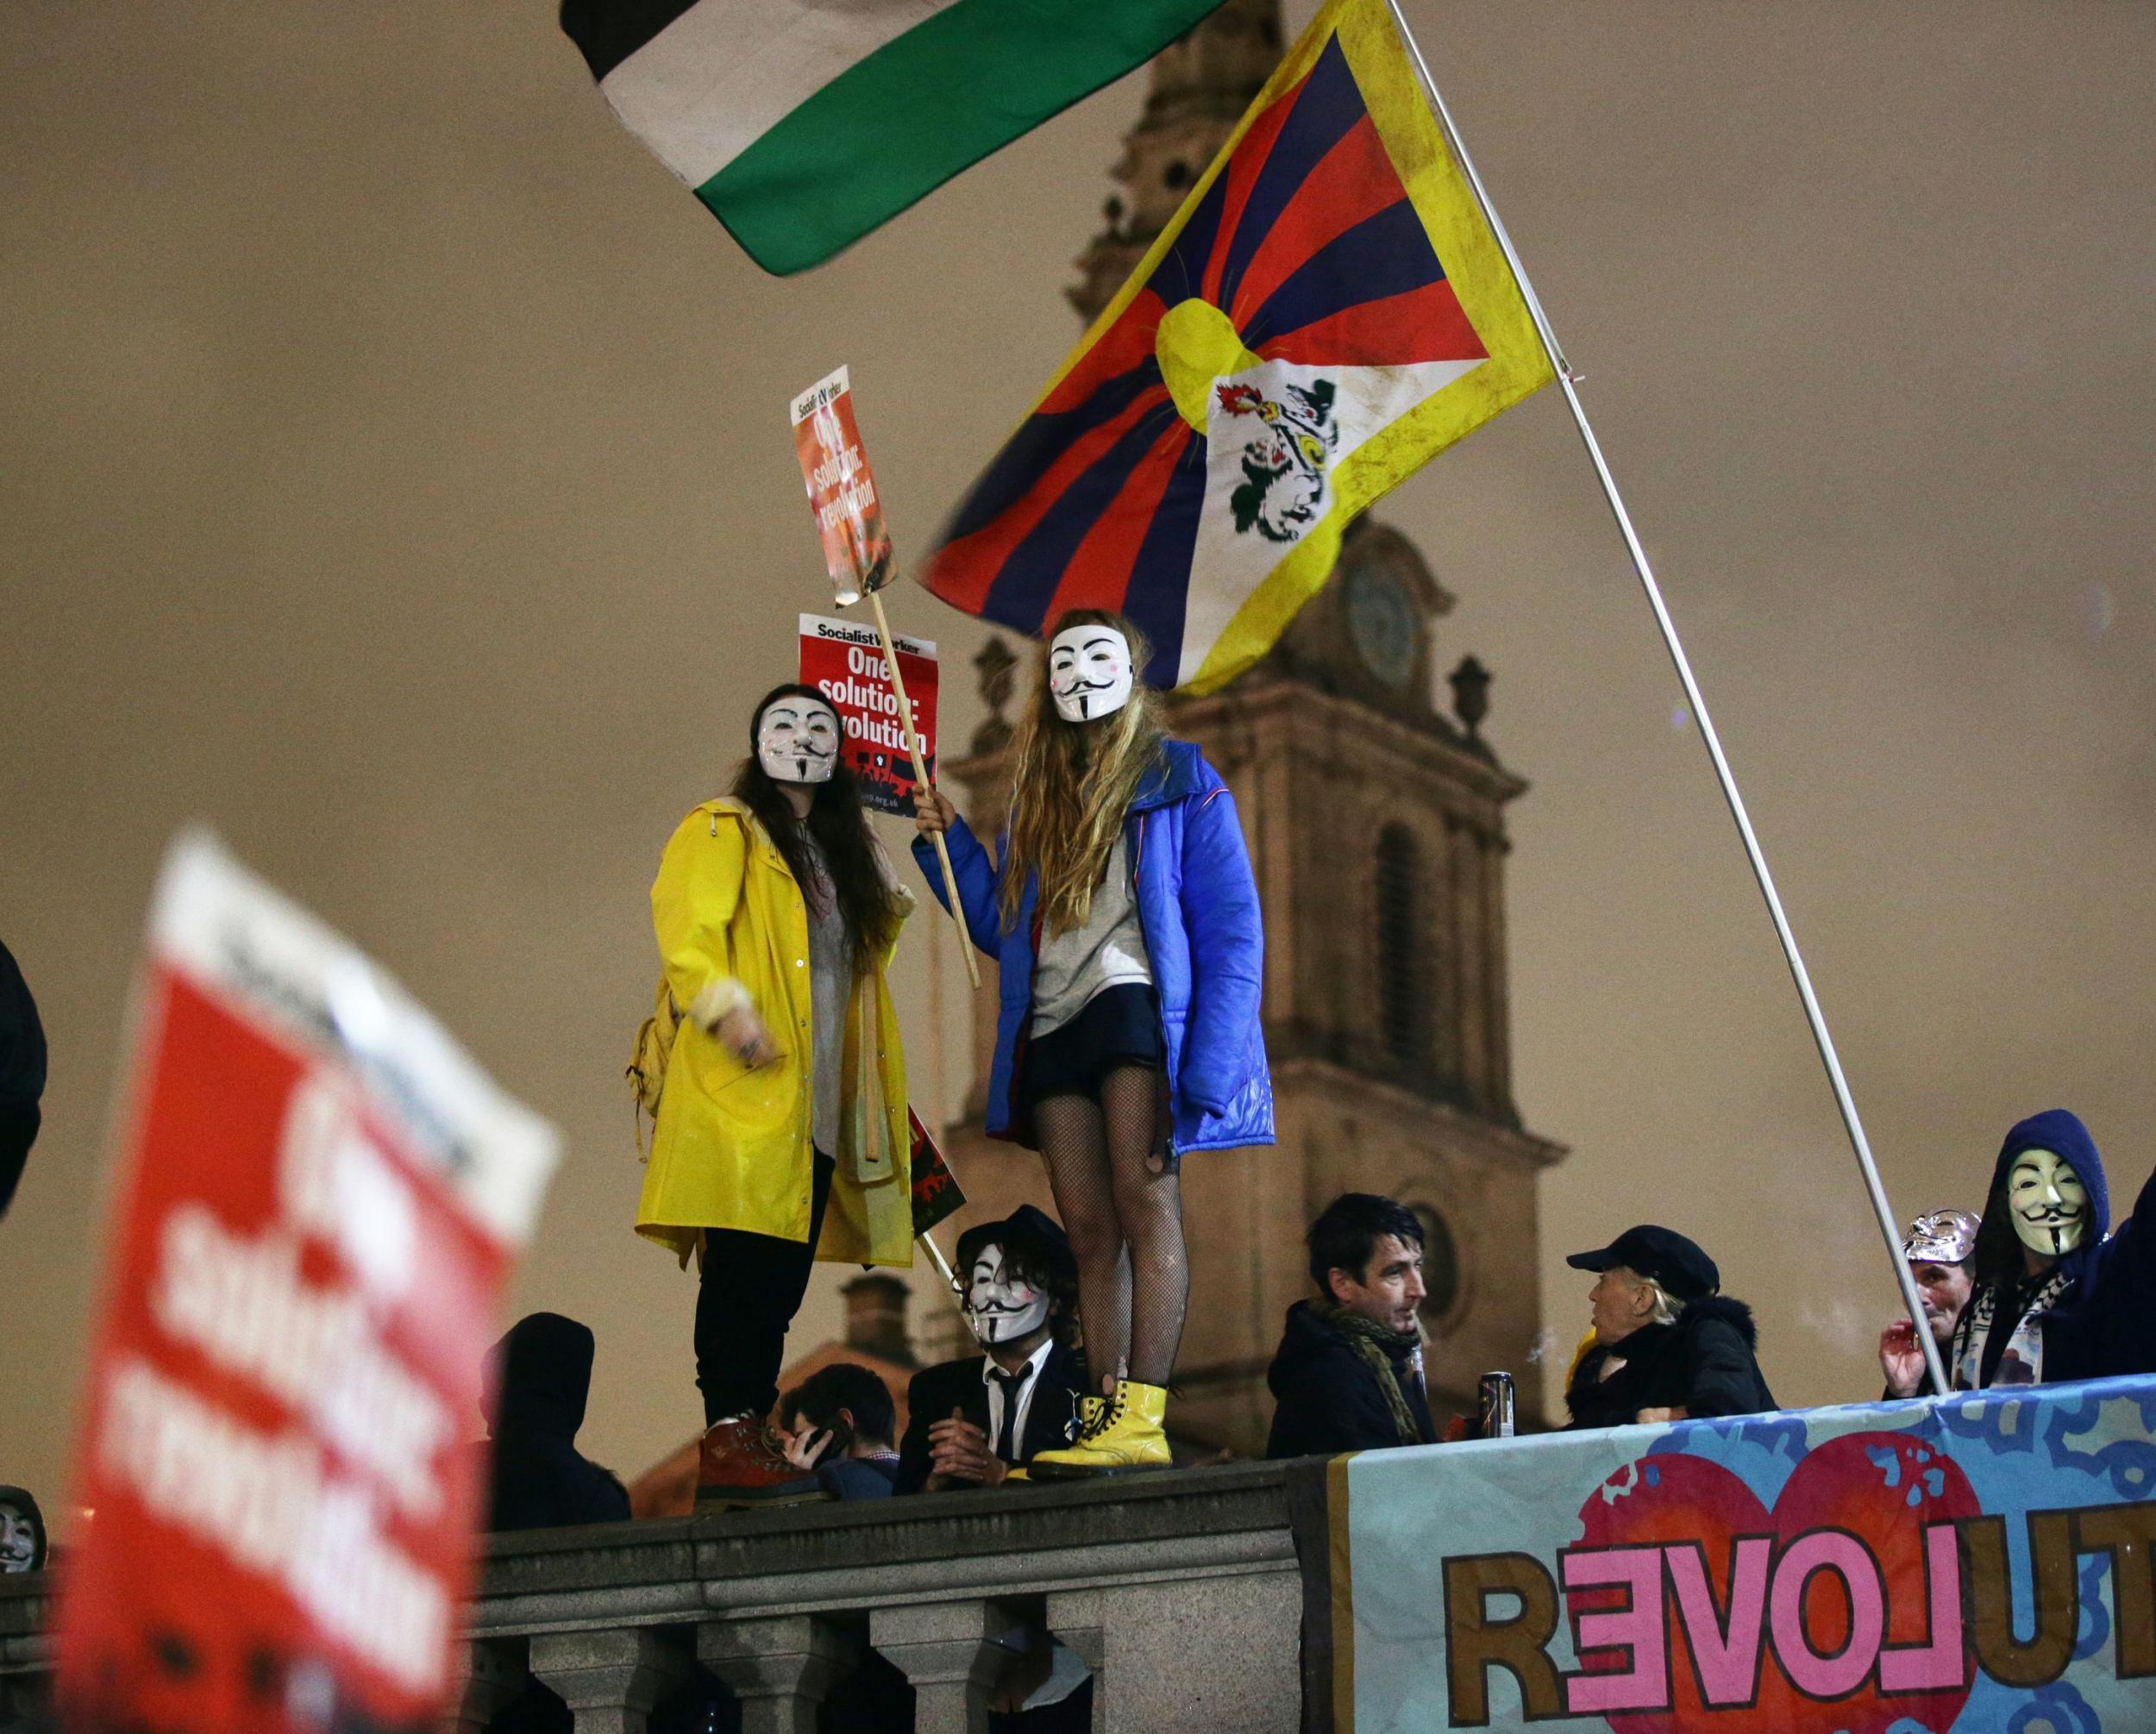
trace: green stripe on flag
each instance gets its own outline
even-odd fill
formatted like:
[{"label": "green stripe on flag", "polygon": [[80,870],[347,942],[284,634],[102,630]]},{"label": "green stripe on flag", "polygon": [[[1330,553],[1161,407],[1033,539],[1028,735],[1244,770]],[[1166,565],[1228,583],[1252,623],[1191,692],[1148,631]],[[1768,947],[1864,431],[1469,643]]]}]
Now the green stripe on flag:
[{"label": "green stripe on flag", "polygon": [[985,156],[1141,63],[1218,6],[1216,0],[962,0],[857,62],[793,110],[697,191],[698,196],[760,266],[782,276],[819,264]]}]

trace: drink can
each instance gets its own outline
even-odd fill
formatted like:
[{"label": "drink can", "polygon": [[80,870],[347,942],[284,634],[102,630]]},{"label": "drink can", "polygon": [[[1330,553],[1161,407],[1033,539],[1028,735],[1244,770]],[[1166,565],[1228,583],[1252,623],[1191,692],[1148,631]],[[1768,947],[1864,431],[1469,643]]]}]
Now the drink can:
[{"label": "drink can", "polygon": [[1497,1370],[1482,1374],[1479,1380],[1480,1438],[1514,1437],[1516,1432],[1514,1387],[1511,1374]]}]

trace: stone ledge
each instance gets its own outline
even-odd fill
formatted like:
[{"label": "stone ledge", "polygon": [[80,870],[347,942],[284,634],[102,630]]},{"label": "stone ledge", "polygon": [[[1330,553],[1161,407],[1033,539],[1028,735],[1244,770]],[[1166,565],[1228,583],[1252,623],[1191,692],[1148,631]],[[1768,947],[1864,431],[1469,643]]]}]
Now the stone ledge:
[{"label": "stone ledge", "polygon": [[615,1618],[665,1618],[706,1607],[745,1608],[779,1600],[915,1599],[933,1578],[978,1587],[990,1562],[1004,1581],[1022,1574],[1034,1591],[1075,1582],[1294,1564],[1284,1467],[1250,1463],[1213,1466],[1085,1484],[1045,1485],[719,1514],[680,1520],[524,1532],[487,1539],[474,1628],[530,1624],[547,1603],[573,1599],[595,1612],[594,1597]]}]

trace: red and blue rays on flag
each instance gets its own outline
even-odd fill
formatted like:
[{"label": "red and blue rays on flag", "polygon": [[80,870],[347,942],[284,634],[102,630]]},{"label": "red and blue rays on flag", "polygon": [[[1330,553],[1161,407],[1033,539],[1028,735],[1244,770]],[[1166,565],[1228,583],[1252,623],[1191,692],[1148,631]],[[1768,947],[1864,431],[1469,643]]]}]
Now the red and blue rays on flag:
[{"label": "red and blue rays on flag", "polygon": [[[1174,220],[960,505],[923,576],[931,591],[959,608],[1032,635],[1074,605],[1119,609],[1143,628],[1155,648],[1145,677],[1155,685],[1215,686],[1257,660],[1326,577],[1349,518],[1428,457],[1550,377],[1520,295],[1420,97],[1380,0],[1333,0],[1299,43]],[[1478,280],[1463,294],[1460,265]]]}]

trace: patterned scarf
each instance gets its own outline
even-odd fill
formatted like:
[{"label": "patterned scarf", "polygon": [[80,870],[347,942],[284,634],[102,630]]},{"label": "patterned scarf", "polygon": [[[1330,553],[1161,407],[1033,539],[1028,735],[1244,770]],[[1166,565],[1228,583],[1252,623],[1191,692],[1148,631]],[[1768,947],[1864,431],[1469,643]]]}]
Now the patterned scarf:
[{"label": "patterned scarf", "polygon": [[[2071,1285],[2072,1274],[2063,1266],[2056,1267],[2022,1309],[1991,1380],[1992,1387],[2041,1383],[2042,1375],[2042,1317]],[[1983,1388],[1981,1373],[1987,1342],[1996,1318],[2002,1287],[1988,1284],[1980,1289],[1957,1324],[1953,1341],[1955,1354],[1952,1385],[1960,1391]]]},{"label": "patterned scarf", "polygon": [[1419,1330],[1397,1331],[1374,1322],[1360,1313],[1326,1299],[1311,1301],[1312,1315],[1341,1337],[1376,1376],[1402,1445],[1429,1443],[1414,1418],[1401,1383],[1391,1351],[1407,1351],[1410,1365],[1420,1371],[1421,1341]]}]

